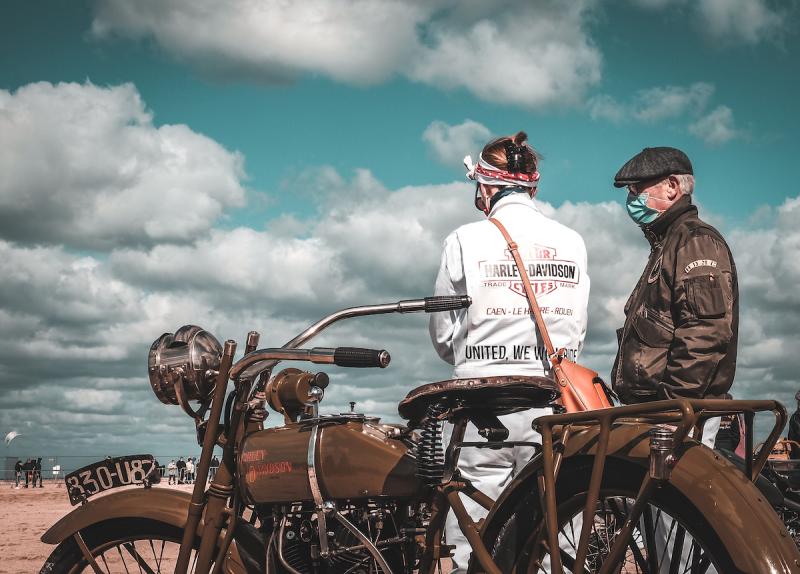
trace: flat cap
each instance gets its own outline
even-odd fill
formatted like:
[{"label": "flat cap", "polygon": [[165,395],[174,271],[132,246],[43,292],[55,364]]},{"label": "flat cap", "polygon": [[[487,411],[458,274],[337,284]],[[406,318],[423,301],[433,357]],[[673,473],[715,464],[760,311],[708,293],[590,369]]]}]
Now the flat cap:
[{"label": "flat cap", "polygon": [[615,176],[614,186],[620,188],[632,184],[667,176],[673,174],[693,174],[692,165],[687,155],[679,149],[668,147],[645,148],[622,166]]}]

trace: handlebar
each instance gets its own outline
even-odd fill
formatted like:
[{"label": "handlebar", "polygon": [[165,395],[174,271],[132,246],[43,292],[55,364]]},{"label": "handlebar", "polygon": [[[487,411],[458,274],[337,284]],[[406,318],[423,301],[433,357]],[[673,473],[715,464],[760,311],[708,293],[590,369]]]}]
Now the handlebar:
[{"label": "handlebar", "polygon": [[423,311],[427,313],[455,310],[469,307],[472,302],[471,297],[467,296],[433,296],[422,299],[407,300],[396,303],[397,308],[397,312],[403,313]]},{"label": "handlebar", "polygon": [[[461,309],[469,307],[473,301],[470,296],[435,296],[421,299],[405,300],[393,303],[354,307],[338,311],[316,322],[276,351],[295,349],[309,340],[334,323],[341,320],[361,316],[395,313],[428,312],[436,312]],[[236,363],[231,371],[231,378],[242,377],[253,377],[274,367],[282,358],[259,360],[258,369],[247,368],[254,363],[241,367],[240,364],[247,356]],[[251,393],[263,390],[263,385],[266,381],[262,378],[259,383],[253,386]]]},{"label": "handlebar", "polygon": [[361,348],[347,347],[340,347],[335,349],[333,361],[335,365],[345,367],[362,368],[375,367],[384,368],[389,365],[391,358],[388,352],[384,350],[377,350]]},{"label": "handlebar", "polygon": [[282,360],[307,361],[318,364],[334,364],[339,366],[364,368],[369,367],[376,367],[385,368],[392,361],[388,351],[349,347],[327,348],[317,347],[310,349],[283,349],[269,348],[257,350],[247,354],[232,367],[229,373],[231,379],[252,377],[264,370],[266,363],[270,366]]}]

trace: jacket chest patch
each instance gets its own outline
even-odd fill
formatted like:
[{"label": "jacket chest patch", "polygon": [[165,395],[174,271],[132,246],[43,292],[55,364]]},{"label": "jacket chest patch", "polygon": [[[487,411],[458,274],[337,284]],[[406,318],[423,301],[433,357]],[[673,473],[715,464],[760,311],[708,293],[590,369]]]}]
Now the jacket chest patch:
[{"label": "jacket chest patch", "polygon": [[649,285],[656,282],[659,276],[661,270],[663,259],[663,254],[661,254],[656,261],[651,269],[647,281]]},{"label": "jacket chest patch", "polygon": [[685,267],[684,272],[688,274],[692,270],[699,267],[706,267],[717,268],[717,261],[709,259],[700,259],[694,261],[690,263]]}]

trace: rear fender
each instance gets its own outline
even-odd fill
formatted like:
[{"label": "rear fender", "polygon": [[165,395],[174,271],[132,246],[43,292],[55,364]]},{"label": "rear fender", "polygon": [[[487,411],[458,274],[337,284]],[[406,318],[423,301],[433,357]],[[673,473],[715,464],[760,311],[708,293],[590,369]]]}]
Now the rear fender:
[{"label": "rear fender", "polygon": [[181,528],[186,524],[191,495],[184,491],[153,487],[148,489],[138,488],[110,493],[92,500],[78,507],[51,526],[41,537],[41,541],[48,544],[58,544],[71,535],[93,524],[110,519],[132,517],[152,519]]},{"label": "rear fender", "polygon": [[[746,573],[800,573],[800,555],[786,529],[764,497],[745,476],[723,457],[692,439],[686,439],[682,453],[671,474],[670,484],[682,493],[704,516],[717,533],[739,569]],[[523,495],[537,489],[537,474],[542,467],[542,456],[537,454],[515,478],[500,496],[487,517],[481,534],[488,549],[497,536],[500,528]],[[608,456],[625,460],[645,468],[649,466],[649,432],[653,426],[628,422],[614,424],[610,432]],[[563,472],[569,472],[570,458],[596,454],[599,426],[576,428],[566,446],[562,468]]]}]

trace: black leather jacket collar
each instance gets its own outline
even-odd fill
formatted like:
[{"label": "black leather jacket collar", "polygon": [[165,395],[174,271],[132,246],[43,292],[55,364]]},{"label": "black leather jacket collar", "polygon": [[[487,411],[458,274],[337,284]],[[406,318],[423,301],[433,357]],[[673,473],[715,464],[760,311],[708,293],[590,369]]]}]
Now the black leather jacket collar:
[{"label": "black leather jacket collar", "polygon": [[698,210],[691,202],[691,197],[685,194],[665,212],[661,215],[653,222],[642,227],[643,233],[652,246],[662,242],[672,224],[680,217],[685,214],[691,212],[696,215]]}]

